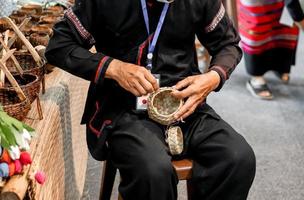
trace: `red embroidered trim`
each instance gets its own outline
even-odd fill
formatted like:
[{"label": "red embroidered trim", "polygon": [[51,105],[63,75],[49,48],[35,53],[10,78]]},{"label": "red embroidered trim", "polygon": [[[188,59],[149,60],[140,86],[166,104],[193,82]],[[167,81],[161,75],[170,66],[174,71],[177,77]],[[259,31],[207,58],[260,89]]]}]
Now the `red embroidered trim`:
[{"label": "red embroidered trim", "polygon": [[139,52],[137,58],[137,65],[139,65],[140,67],[141,63],[141,62],[143,51],[147,46],[149,41],[150,43],[152,39],[154,34],[152,34],[144,43],[140,45],[139,50]]},{"label": "red embroidered trim", "polygon": [[212,32],[223,18],[225,14],[225,8],[223,4],[221,2],[221,6],[218,12],[210,24],[205,28],[205,32],[207,33]]},{"label": "red embroidered trim", "polygon": [[218,66],[213,66],[210,70],[216,69],[214,70],[219,70],[221,74],[222,73],[224,76],[225,80],[227,80],[228,76],[227,73],[222,67]]},{"label": "red embroidered trim", "polygon": [[89,41],[90,44],[94,44],[95,43],[95,39],[93,37],[83,26],[78,18],[73,11],[72,8],[70,8],[66,10],[65,14],[66,18],[68,18],[73,24],[78,32],[84,40]]},{"label": "red embroidered trim", "polygon": [[92,126],[92,122],[93,120],[96,116],[99,110],[99,104],[96,100],[96,110],[93,116],[90,120],[89,123],[89,127],[93,133],[97,136],[101,135],[100,134],[100,131],[99,131]]},{"label": "red embroidered trim", "polygon": [[105,63],[109,57],[107,56],[105,56],[100,62],[98,66],[98,68],[96,72],[94,81],[96,84],[100,75],[100,73]]}]

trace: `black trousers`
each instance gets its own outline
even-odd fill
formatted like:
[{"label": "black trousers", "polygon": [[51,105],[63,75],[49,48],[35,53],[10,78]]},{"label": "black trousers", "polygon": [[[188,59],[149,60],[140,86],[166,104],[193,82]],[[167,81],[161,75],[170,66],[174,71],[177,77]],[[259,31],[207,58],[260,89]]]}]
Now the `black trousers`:
[{"label": "black trousers", "polygon": [[[193,200],[245,200],[247,196],[255,175],[255,157],[253,151],[244,138],[240,135],[214,112],[215,111],[205,103],[202,110],[198,111],[188,118],[184,124],[180,124],[183,130],[185,141],[185,149],[183,153],[179,158],[188,157],[194,160],[192,180],[194,192]],[[109,137],[108,143],[111,159],[116,167],[119,169],[122,180],[119,187],[119,191],[124,200],[173,200],[177,199],[177,187],[178,179],[175,171],[171,164],[172,157],[168,154],[164,134],[164,127],[149,120],[146,114],[138,114],[131,112],[127,112],[122,117]]]}]

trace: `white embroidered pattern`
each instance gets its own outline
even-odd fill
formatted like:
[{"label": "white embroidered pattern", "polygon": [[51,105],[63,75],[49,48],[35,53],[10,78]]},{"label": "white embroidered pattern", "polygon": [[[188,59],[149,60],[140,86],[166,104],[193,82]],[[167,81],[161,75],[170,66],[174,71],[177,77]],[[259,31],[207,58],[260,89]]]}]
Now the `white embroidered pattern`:
[{"label": "white embroidered pattern", "polygon": [[67,18],[72,22],[76,29],[83,39],[87,41],[91,44],[94,44],[95,42],[94,38],[93,37],[83,26],[77,16],[76,16],[71,8],[69,8],[65,13],[66,18]]},{"label": "white embroidered pattern", "polygon": [[208,33],[212,32],[223,18],[225,14],[225,9],[223,4],[221,4],[221,6],[218,12],[210,24],[205,28],[205,32]]}]

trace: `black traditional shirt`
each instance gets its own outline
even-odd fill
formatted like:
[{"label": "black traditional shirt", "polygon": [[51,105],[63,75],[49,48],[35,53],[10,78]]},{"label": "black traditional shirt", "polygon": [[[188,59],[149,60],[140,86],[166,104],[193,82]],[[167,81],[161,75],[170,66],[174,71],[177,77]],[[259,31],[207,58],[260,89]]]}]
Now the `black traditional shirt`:
[{"label": "black traditional shirt", "polygon": [[[95,102],[98,109],[106,104],[112,106],[106,106],[106,110],[111,107],[108,112],[113,112],[113,107],[124,107],[126,102],[133,102],[133,95],[124,90],[113,80],[105,79],[105,73],[110,62],[115,58],[123,61],[145,66],[148,42],[152,35],[148,36],[143,17],[140,0],[78,0],[73,8],[66,11],[64,19],[55,25],[54,34],[49,43],[46,53],[48,62],[91,82],[83,123],[87,123],[95,113]],[[161,75],[160,86],[171,86],[186,77],[200,73],[197,62],[195,47],[195,35],[207,49],[212,57],[209,69],[215,70],[221,76],[221,83],[218,89],[219,90],[240,61],[242,53],[238,45],[239,37],[226,13],[220,0],[175,0],[170,6],[154,53],[152,73]],[[148,9],[150,20],[150,29],[152,33],[155,29],[164,3],[150,1]],[[98,53],[91,53],[89,50],[94,44]]]}]

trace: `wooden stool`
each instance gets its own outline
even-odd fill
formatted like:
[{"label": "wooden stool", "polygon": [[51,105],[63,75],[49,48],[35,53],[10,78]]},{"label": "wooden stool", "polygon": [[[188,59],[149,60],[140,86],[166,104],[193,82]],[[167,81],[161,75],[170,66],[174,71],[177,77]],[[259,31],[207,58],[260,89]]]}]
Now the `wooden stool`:
[{"label": "wooden stool", "polygon": [[[116,173],[117,170],[110,161],[105,161],[102,173],[102,178],[101,182],[100,195],[99,200],[110,200],[113,187]],[[192,168],[193,164],[192,160],[186,159],[182,160],[176,161],[172,161],[172,165],[173,165],[177,173],[179,180],[186,180],[187,182],[187,190],[188,200],[191,200],[192,188],[189,180],[192,176]],[[121,196],[117,199],[122,200]]]}]

